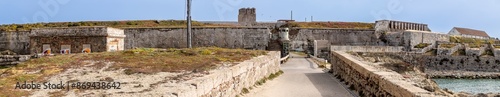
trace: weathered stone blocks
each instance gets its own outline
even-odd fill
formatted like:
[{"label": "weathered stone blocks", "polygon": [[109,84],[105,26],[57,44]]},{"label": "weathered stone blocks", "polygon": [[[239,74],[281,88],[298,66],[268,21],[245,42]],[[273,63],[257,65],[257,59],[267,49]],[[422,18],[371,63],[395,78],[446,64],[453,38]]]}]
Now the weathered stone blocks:
[{"label": "weathered stone blocks", "polygon": [[172,90],[165,90],[165,96],[170,97],[234,97],[239,94],[243,88],[248,88],[254,85],[257,81],[262,79],[270,75],[270,74],[278,72],[280,69],[280,61],[279,63],[280,56],[279,52],[272,51],[265,55],[257,57],[250,60],[245,61],[231,67],[225,67],[216,70],[210,71],[210,74],[202,77],[178,83],[181,85],[172,88]]},{"label": "weathered stone blocks", "polygon": [[331,67],[334,75],[341,79],[345,81],[350,88],[357,90],[360,96],[373,97],[371,96],[378,97],[389,97],[393,96],[398,97],[415,97],[420,96],[425,97],[432,96],[432,92],[423,89],[415,86],[408,82],[403,80],[403,76],[393,71],[389,71],[378,68],[371,66],[353,58],[353,56],[341,51],[332,51],[331,60],[332,65]]}]

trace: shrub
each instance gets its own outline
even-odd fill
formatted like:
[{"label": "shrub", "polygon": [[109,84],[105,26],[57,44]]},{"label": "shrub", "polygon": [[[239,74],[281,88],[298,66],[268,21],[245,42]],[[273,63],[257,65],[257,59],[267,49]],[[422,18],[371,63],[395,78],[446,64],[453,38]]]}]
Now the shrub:
[{"label": "shrub", "polygon": [[250,93],[248,89],[247,88],[243,88],[242,90],[242,94],[243,93],[245,94]]},{"label": "shrub", "polygon": [[472,48],[480,48],[481,46],[481,44],[469,44],[469,47]]},{"label": "shrub", "polygon": [[431,44],[425,43],[421,43],[413,47],[416,48],[424,48],[429,46]]}]

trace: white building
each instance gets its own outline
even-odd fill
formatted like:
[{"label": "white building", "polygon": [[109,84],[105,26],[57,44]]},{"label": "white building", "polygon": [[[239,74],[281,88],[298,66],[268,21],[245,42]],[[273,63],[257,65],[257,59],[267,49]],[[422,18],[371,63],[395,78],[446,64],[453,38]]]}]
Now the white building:
[{"label": "white building", "polygon": [[487,39],[490,39],[490,36],[484,31],[472,29],[466,28],[455,27],[447,34],[454,36],[460,36],[468,38]]}]

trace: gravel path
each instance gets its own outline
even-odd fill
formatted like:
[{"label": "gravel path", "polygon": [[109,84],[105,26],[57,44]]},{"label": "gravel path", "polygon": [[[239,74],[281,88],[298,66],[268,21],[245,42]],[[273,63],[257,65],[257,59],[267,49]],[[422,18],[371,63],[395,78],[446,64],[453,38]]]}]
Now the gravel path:
[{"label": "gravel path", "polygon": [[262,86],[260,86],[251,90],[250,89],[251,93],[245,95],[245,97],[353,97],[339,82],[338,80],[334,78],[331,74],[323,72],[321,68],[318,68],[316,64],[304,58],[297,55],[292,54],[292,58],[284,64],[282,64],[281,68],[284,72],[284,74],[273,80],[269,81]]}]

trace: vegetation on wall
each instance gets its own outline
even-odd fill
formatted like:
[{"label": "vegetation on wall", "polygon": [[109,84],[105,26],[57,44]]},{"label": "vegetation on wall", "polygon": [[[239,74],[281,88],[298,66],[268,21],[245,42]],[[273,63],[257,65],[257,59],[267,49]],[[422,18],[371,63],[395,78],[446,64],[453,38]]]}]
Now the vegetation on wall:
[{"label": "vegetation on wall", "polygon": [[374,24],[373,23],[369,23],[353,22],[291,22],[293,23],[288,23],[282,26],[283,27],[292,27],[309,28],[348,28],[365,29],[372,29],[374,28]]},{"label": "vegetation on wall", "polygon": [[413,47],[416,48],[424,48],[429,46],[431,44],[427,43],[421,43]]},{"label": "vegetation on wall", "polygon": [[500,45],[495,45],[492,47],[499,49],[500,49]]},{"label": "vegetation on wall", "polygon": [[470,46],[468,47],[475,48],[479,48],[487,44],[495,44],[495,40],[493,39],[484,39],[468,38],[456,36],[451,36],[450,38],[450,42],[454,43],[467,44]]},{"label": "vegetation on wall", "polygon": [[456,46],[456,44],[441,44],[440,43],[439,48],[452,48]]},{"label": "vegetation on wall", "polygon": [[[89,26],[106,26],[118,28],[137,27],[185,27],[187,22],[183,20],[137,20],[133,21],[93,21],[71,22],[63,22],[43,23],[21,24],[0,25],[0,31],[28,31],[33,28],[37,28],[58,27],[68,27]],[[231,25],[217,24],[213,24],[201,23],[193,20],[192,24],[194,27],[199,26],[233,26]]]}]

